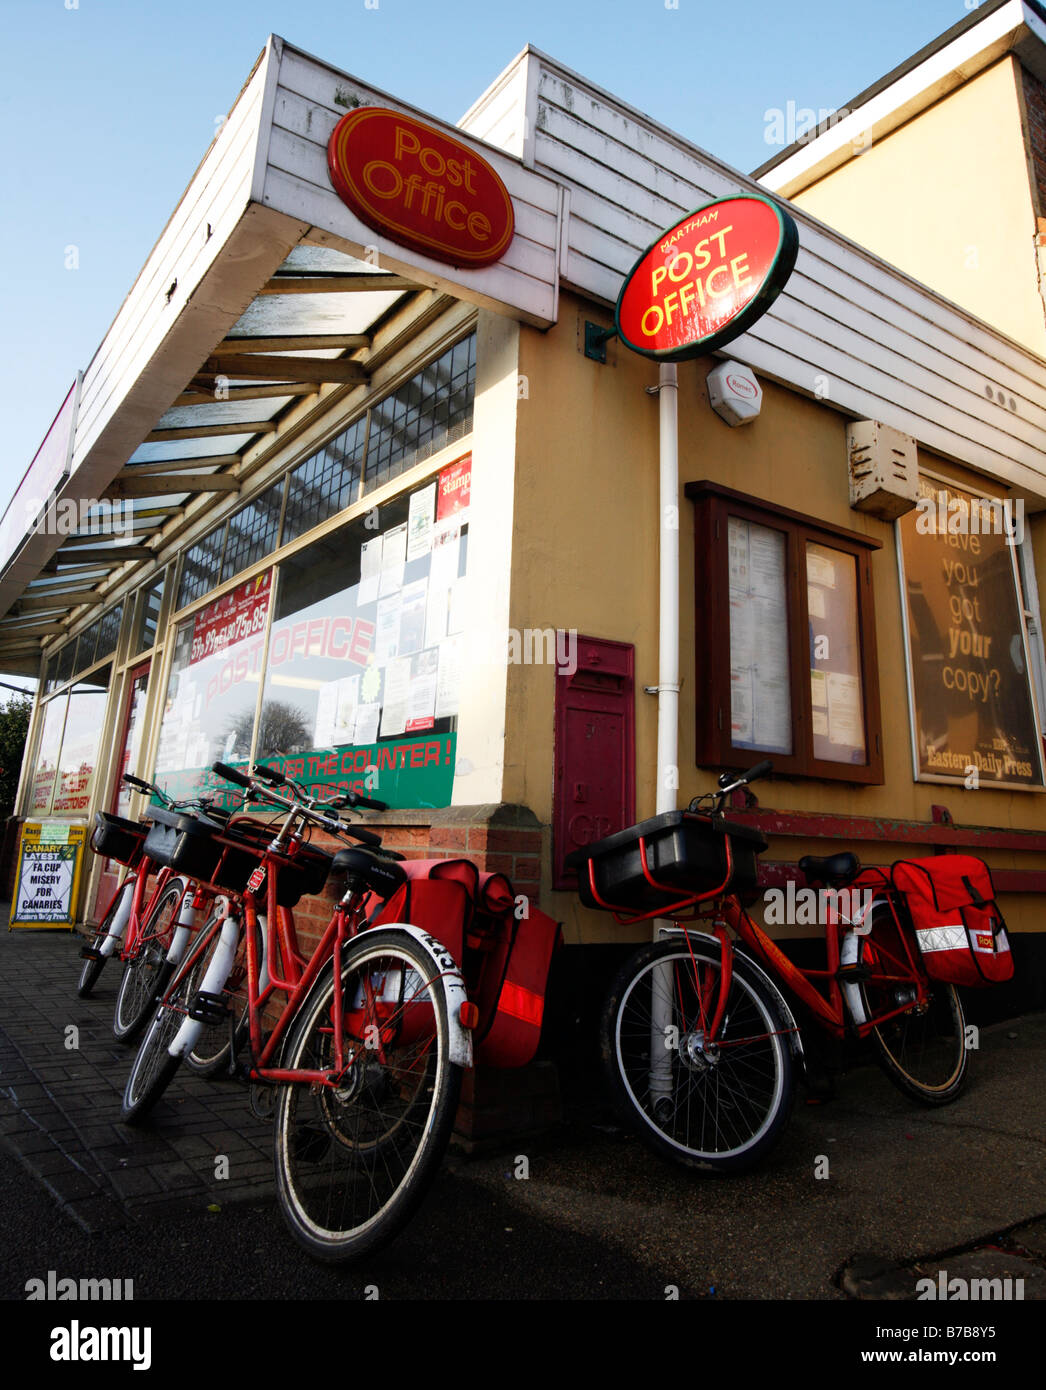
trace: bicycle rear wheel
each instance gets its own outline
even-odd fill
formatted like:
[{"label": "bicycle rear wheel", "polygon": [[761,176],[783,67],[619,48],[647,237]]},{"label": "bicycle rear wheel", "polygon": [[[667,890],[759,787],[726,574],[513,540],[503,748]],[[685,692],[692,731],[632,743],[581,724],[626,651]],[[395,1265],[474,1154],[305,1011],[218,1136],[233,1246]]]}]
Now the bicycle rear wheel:
[{"label": "bicycle rear wheel", "polygon": [[[336,1087],[295,1083],[280,1088],[275,1115],[275,1161],[277,1193],[283,1215],[294,1237],[315,1257],[330,1262],[357,1259],[392,1239],[412,1216],[434,1178],[449,1139],[461,1086],[462,1068],[450,1060],[445,997],[430,956],[407,934],[376,929],[364,933],[345,952],[342,969],[345,1067]],[[332,965],[305,1002],[284,1053],[283,1067],[327,1071],[334,1069],[333,1023],[334,973]]]},{"label": "bicycle rear wheel", "polygon": [[795,1082],[791,1046],[779,1003],[754,969],[735,951],[729,994],[715,1043],[705,1040],[719,996],[721,969],[718,946],[693,937],[645,945],[625,964],[612,985],[602,1016],[601,1043],[605,1068],[618,1112],[656,1152],[690,1167],[737,1171],[756,1165],[780,1138],[791,1110]]},{"label": "bicycle rear wheel", "polygon": [[168,1049],[186,1018],[191,1001],[200,988],[212,957],[220,942],[223,921],[212,916],[178,967],[142,1040],[126,1084],[121,1112],[124,1123],[139,1124],[161,1097],[178,1069],[182,1057],[171,1056]]},{"label": "bicycle rear wheel", "polygon": [[117,995],[113,1024],[113,1033],[117,1040],[130,1043],[141,1032],[175,967],[166,960],[185,887],[180,879],[168,884],[146,919],[133,954],[126,962]]},{"label": "bicycle rear wheel", "polygon": [[[113,899],[102,921],[95,930],[89,945],[95,950],[99,950],[109,934],[121,906],[129,895],[134,892],[135,880],[133,875],[128,877]],[[77,995],[81,998],[88,997],[96,984],[109,957],[84,959],[77,986]],[[114,954],[118,954],[118,950],[114,950]]]},{"label": "bicycle rear wheel", "polygon": [[872,977],[859,985],[867,1019],[872,1019],[909,1002],[910,1008],[872,1028],[878,1059],[887,1076],[905,1094],[928,1106],[940,1106],[956,1099],[964,1087],[968,1060],[963,1009],[954,985],[928,980],[929,996],[926,1006],[918,1006],[915,986],[908,980],[875,979],[892,974],[911,977],[907,951],[899,933],[903,931],[887,907],[874,907],[869,932],[863,943],[862,963],[873,971]]}]

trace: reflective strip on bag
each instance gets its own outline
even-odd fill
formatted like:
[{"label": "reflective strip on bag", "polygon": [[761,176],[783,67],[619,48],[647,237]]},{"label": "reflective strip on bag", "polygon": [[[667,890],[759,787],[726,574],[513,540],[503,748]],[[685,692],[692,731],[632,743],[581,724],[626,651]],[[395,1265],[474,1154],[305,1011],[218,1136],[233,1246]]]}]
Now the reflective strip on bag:
[{"label": "reflective strip on bag", "polygon": [[954,925],[950,924],[931,928],[917,928],[916,932],[919,948],[925,954],[941,951],[968,950],[968,944],[965,926],[960,923]]}]

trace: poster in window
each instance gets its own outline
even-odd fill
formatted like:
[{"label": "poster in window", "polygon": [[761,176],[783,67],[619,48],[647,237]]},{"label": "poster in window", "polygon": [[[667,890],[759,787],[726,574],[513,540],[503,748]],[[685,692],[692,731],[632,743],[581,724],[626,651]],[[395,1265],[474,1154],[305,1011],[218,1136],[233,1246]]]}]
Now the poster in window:
[{"label": "poster in window", "polygon": [[734,747],[788,754],[792,751],[791,704],[785,564],[785,538],[783,533],[736,517],[729,517],[728,540],[730,623],[731,740]]},{"label": "poster in window", "polygon": [[805,545],[810,651],[811,709],[814,757],[825,761],[863,765],[867,756],[857,602],[857,567],[854,555],[810,540]]},{"label": "poster in window", "polygon": [[1013,546],[1003,527],[993,528],[993,514],[982,512],[973,495],[955,486],[920,478],[920,498],[933,501],[933,509],[918,508],[899,520],[908,628],[910,684],[917,776],[975,786],[988,783],[1040,787],[1043,783],[1041,739],[1030,681],[1028,656]]}]

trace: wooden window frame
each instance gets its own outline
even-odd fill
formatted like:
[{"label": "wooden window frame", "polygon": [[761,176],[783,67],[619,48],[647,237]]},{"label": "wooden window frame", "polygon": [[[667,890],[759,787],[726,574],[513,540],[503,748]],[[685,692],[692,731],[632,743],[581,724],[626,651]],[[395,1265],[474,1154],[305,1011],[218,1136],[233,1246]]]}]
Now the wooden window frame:
[{"label": "wooden window frame", "polygon": [[[695,505],[695,702],[697,766],[745,769],[771,757],[776,774],[866,785],[884,783],[871,553],[882,546],[882,542],[706,480],[685,484],[684,493]],[[728,520],[732,516],[782,532],[786,540],[786,582],[789,623],[789,682],[794,752],[788,755],[737,747],[731,741]],[[857,575],[858,639],[867,761],[862,764],[835,762],[814,756],[808,631],[809,627],[805,556],[808,541],[854,555]]]}]

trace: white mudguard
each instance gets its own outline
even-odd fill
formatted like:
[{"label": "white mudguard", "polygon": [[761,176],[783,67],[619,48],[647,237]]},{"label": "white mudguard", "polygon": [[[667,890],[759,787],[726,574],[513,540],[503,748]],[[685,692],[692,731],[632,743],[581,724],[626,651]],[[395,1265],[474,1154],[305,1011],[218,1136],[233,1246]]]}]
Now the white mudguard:
[{"label": "white mudguard", "polygon": [[193,906],[193,894],[188,884],[182,881],[184,895],[180,906],[177,926],[173,934],[171,944],[166,957],[166,962],[172,965],[177,965],[183,957],[196,922],[196,912]]},{"label": "white mudguard", "polygon": [[[452,1062],[460,1066],[471,1068],[473,1064],[472,1040],[470,1031],[463,1026],[460,1017],[461,1005],[467,1002],[468,996],[459,966],[445,946],[436,938],[416,926],[402,923],[384,924],[376,930],[408,933],[425,951],[435,966],[445,996],[449,1036],[449,1055]],[[365,940],[365,936],[356,939]]]},{"label": "white mudguard", "polygon": [[130,916],[136,878],[132,875],[125,882],[121,890],[121,895],[111,927],[100,947],[101,955],[107,959],[119,951]]},{"label": "white mudguard", "polygon": [[[240,923],[234,917],[227,917],[222,924],[220,940],[200,985],[200,991],[212,994],[220,993],[228,978],[235,958],[240,930]],[[195,1047],[204,1026],[202,1022],[186,1017],[168,1048],[168,1053],[173,1057],[184,1057]]]}]

